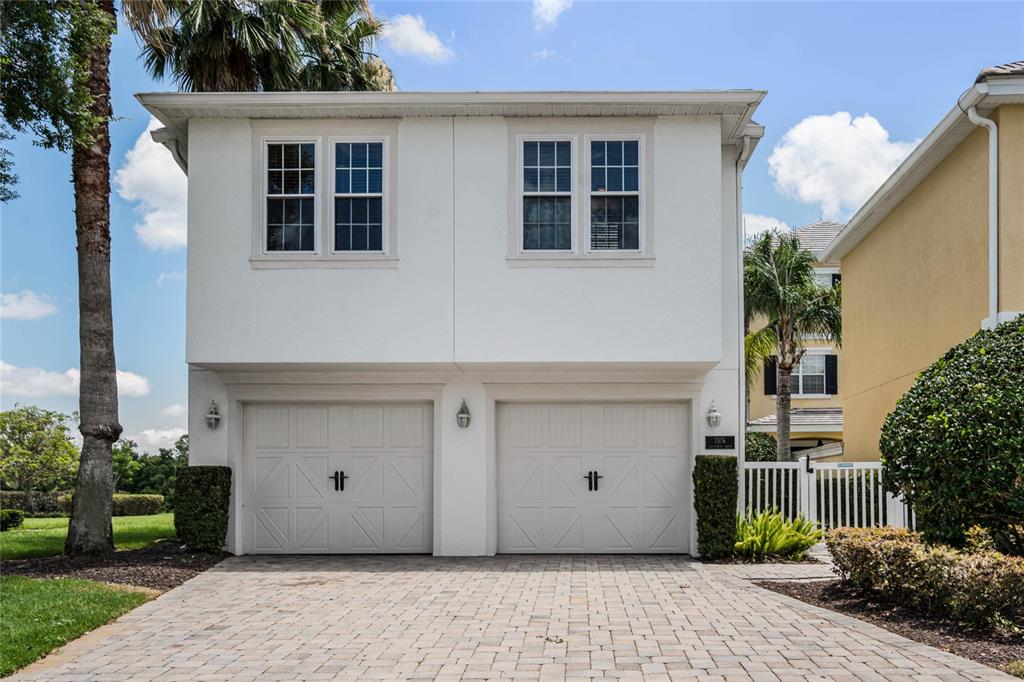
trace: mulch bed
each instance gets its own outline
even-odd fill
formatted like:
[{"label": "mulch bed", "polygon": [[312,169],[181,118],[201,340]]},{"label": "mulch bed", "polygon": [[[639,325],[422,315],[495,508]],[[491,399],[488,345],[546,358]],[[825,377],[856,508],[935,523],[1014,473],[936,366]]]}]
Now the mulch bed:
[{"label": "mulch bed", "polygon": [[140,549],[120,550],[108,555],[77,557],[71,558],[63,556],[2,561],[2,571],[3,575],[18,575],[37,578],[77,578],[135,586],[162,592],[174,588],[218,563],[229,554],[225,553],[213,554],[190,551],[179,542],[168,539]]},{"label": "mulch bed", "polygon": [[1013,661],[1024,660],[1024,635],[1008,635],[988,630],[971,629],[955,621],[922,615],[906,608],[889,603],[846,586],[838,580],[800,581],[799,582],[757,581],[759,586],[812,604],[863,620],[912,640],[997,668],[1002,668]]}]

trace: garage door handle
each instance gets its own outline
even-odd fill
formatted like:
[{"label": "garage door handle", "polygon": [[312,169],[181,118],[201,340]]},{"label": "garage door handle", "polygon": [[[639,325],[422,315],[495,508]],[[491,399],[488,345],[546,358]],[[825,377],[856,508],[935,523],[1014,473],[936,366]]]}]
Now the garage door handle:
[{"label": "garage door handle", "polygon": [[595,473],[594,471],[591,471],[586,475],[582,477],[588,480],[588,491],[594,491],[594,481],[593,477]]},{"label": "garage door handle", "polygon": [[343,471],[341,471],[340,474],[340,490],[344,492],[345,486],[345,480],[349,478],[349,476],[345,475]]},{"label": "garage door handle", "polygon": [[593,473],[593,491],[597,491],[599,487],[599,480],[605,477],[600,475],[595,471],[591,473]]},{"label": "garage door handle", "polygon": [[337,471],[332,475],[327,477],[334,481],[334,488],[336,492],[339,490],[339,485],[341,473]]}]

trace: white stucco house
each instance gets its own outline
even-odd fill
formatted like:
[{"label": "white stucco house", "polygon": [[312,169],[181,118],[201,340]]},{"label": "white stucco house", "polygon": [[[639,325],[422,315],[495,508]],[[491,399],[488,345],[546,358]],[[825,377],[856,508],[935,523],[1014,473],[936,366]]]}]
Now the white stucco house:
[{"label": "white stucco house", "polygon": [[[234,471],[229,550],[238,553],[430,553],[445,555],[544,552],[696,552],[690,469],[700,452],[739,454],[744,411],[740,338],[741,172],[763,131],[751,118],[764,92],[739,90],[675,92],[570,92],[143,94],[138,99],[166,126],[153,135],[170,149],[188,176],[187,348],[191,463],[229,465]],[[221,419],[212,429],[206,420],[212,401]]]}]

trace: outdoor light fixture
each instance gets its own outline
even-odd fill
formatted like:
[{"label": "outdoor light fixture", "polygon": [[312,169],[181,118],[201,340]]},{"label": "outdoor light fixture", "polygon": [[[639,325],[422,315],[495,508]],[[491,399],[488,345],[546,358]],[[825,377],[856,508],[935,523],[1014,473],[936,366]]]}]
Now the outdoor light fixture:
[{"label": "outdoor light fixture", "polygon": [[465,399],[463,399],[460,407],[456,415],[456,418],[459,428],[465,429],[470,425],[471,415]]},{"label": "outdoor light fixture", "polygon": [[207,424],[210,429],[215,429],[218,425],[221,419],[216,402],[211,400],[210,406],[208,411],[205,415],[205,419]]},{"label": "outdoor light fixture", "polygon": [[715,404],[713,399],[706,415],[706,421],[709,427],[714,428],[720,424],[721,418],[721,414]]}]

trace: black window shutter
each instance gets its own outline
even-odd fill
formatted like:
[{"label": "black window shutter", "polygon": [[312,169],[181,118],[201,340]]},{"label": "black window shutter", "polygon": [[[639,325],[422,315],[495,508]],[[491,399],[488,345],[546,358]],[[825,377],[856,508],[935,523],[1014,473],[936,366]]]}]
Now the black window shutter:
[{"label": "black window shutter", "polygon": [[838,359],[835,354],[825,355],[825,392],[829,395],[838,395]]},{"label": "black window shutter", "polygon": [[764,372],[764,395],[775,395],[777,392],[777,362],[775,358],[765,359]]},{"label": "black window shutter", "polygon": [[837,273],[831,274],[831,283],[833,288],[834,288],[841,283],[841,274]]}]

